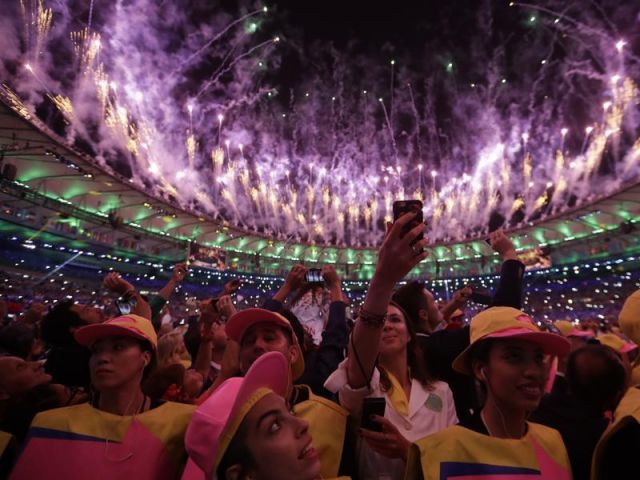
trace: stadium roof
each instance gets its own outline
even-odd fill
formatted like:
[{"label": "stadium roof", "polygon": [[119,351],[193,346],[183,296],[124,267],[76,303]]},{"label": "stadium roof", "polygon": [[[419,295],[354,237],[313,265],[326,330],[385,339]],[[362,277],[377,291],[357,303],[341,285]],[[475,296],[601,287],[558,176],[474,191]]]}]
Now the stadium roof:
[{"label": "stadium roof", "polygon": [[[13,201],[25,202],[61,211],[80,218],[104,223],[106,228],[116,228],[134,235],[154,238],[179,250],[190,240],[235,253],[262,257],[272,261],[285,260],[370,266],[371,270],[375,264],[375,250],[289,243],[236,228],[200,212],[189,212],[173,203],[169,195],[165,198],[154,197],[132,181],[117,174],[108,172],[94,159],[72,147],[67,141],[56,135],[7,90],[2,90],[0,106],[0,153],[3,165],[14,164],[18,173],[13,183],[3,180],[0,201],[12,196]],[[525,250],[539,246],[552,246],[563,243],[588,239],[604,238],[621,229],[625,230],[640,219],[640,184],[633,184],[587,205],[579,205],[560,214],[512,231],[512,237],[518,249]],[[431,245],[429,262],[463,261],[488,256],[492,253],[483,238],[472,238],[463,242]]]}]

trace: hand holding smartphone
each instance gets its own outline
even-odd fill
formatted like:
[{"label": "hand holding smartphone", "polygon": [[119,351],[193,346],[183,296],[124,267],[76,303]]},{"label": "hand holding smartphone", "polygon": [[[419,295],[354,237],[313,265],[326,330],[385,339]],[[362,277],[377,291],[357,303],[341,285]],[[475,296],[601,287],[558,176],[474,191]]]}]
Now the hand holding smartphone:
[{"label": "hand holding smartphone", "polygon": [[361,428],[372,431],[378,432],[382,432],[382,425],[372,419],[373,415],[383,417],[385,412],[386,402],[385,397],[369,397],[363,399],[361,423]]},{"label": "hand holding smartphone", "polygon": [[[393,212],[394,222],[396,222],[400,217],[409,212],[413,212],[416,213],[415,218],[404,226],[402,230],[402,235],[403,237],[409,233],[412,229],[424,222],[423,213],[423,203],[419,200],[403,200],[394,202],[393,207]],[[421,232],[412,243],[412,245],[418,242],[424,238],[424,233]]]}]

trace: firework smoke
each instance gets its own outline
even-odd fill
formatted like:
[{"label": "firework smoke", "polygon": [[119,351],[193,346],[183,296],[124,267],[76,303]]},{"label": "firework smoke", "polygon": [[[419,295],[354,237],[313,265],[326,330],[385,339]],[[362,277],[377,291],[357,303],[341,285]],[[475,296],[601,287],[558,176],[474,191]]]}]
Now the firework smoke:
[{"label": "firework smoke", "polygon": [[[496,43],[487,41],[494,35],[491,2],[480,8],[465,56],[464,75],[458,75],[456,61],[433,53],[445,50],[444,43],[425,45],[422,53],[398,54],[388,63],[376,62],[351,50],[316,44],[299,48],[294,28],[281,38],[282,24],[259,4],[231,13],[194,1],[158,2],[150,0],[91,2],[91,26],[75,17],[78,11],[70,3],[17,0],[11,13],[0,20],[0,76],[32,111],[46,99],[65,118],[61,133],[108,168],[159,194],[171,195],[182,207],[214,215],[238,227],[283,239],[365,247],[377,244],[394,199],[422,198],[432,241],[450,241],[487,234],[489,223],[511,225],[538,220],[591,200],[637,180],[640,153],[638,99],[639,66],[626,19],[638,16],[638,7],[600,3],[548,1],[542,6],[513,4],[531,23],[528,35]],[[282,89],[274,79],[284,50],[298,54],[305,76],[293,89]]]}]

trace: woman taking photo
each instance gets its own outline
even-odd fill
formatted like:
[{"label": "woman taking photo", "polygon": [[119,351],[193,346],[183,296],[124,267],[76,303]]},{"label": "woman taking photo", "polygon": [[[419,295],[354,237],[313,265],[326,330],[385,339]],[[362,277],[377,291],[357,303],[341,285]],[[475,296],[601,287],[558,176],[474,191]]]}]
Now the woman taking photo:
[{"label": "woman taking photo", "polygon": [[[289,379],[289,363],[281,352],[269,352],[259,357],[251,366],[244,377],[233,377],[223,382],[196,411],[186,434],[186,447],[192,460],[204,471],[204,479],[216,478],[220,480],[236,480],[243,479],[264,480],[292,478],[298,480],[319,480],[321,468],[319,456],[313,446],[306,421],[291,414],[287,404]],[[183,480],[203,477],[202,471],[183,475]]]},{"label": "woman taking photo", "polygon": [[[412,325],[403,309],[391,300],[394,286],[427,255],[421,251],[428,241],[415,239],[424,231],[424,225],[420,224],[402,236],[403,227],[412,221],[415,214],[407,213],[391,226],[380,250],[377,267],[350,341],[348,357],[330,377],[325,384],[326,389],[339,393],[340,402],[352,415],[365,421],[373,420],[374,424],[362,429],[359,472],[361,478],[404,479],[405,463],[411,442],[456,424],[457,420],[452,393],[446,383],[430,379],[427,374]],[[384,404],[384,414],[370,419],[368,409],[363,414],[363,400],[376,396],[380,406]]]},{"label": "woman taking photo", "polygon": [[194,407],[170,402],[157,401],[144,395],[141,388],[142,380],[154,365],[157,345],[156,334],[150,321],[140,316],[131,314],[81,328],[75,331],[76,342],[90,349],[90,371],[93,394],[91,403],[56,409],[41,413],[33,420],[25,447],[12,474],[11,479],[62,478],[68,480],[94,478],[127,479],[177,479],[187,456],[182,441]]},{"label": "woman taking photo", "polygon": [[562,336],[541,331],[525,313],[510,307],[492,307],[473,317],[470,327],[471,345],[454,360],[453,367],[458,372],[474,376],[486,397],[481,411],[467,421],[419,441],[411,449],[408,464],[407,478],[420,478],[445,480],[463,475],[468,479],[508,475],[512,478],[528,475],[541,479],[558,480],[572,479],[568,456],[560,434],[556,430],[527,421],[528,415],[537,409],[543,394],[549,367],[549,356],[563,356],[569,351],[570,343]]}]

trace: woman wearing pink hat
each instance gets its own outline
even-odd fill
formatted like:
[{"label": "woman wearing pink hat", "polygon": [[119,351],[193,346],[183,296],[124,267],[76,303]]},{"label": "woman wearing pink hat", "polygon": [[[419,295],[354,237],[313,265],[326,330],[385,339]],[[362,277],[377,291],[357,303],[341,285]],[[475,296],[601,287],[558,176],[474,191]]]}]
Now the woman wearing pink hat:
[{"label": "woman wearing pink hat", "polygon": [[509,307],[492,307],[476,315],[470,325],[471,345],[453,361],[453,368],[461,373],[474,376],[486,397],[480,413],[462,424],[448,428],[415,443],[409,454],[407,478],[413,478],[421,472],[425,479],[452,479],[464,475],[466,479],[483,478],[512,478],[529,475],[536,479],[571,480],[571,470],[567,453],[560,434],[553,429],[527,421],[528,415],[538,407],[543,394],[549,365],[547,356],[561,356],[569,351],[570,343],[560,335],[540,331],[529,316],[519,310]]},{"label": "woman wearing pink hat", "polygon": [[[186,446],[191,458],[204,473],[206,479],[232,480],[249,478],[253,480],[285,479],[308,480],[320,479],[321,464],[319,456],[313,445],[306,421],[292,414],[287,404],[289,381],[289,363],[281,352],[270,352],[258,357],[243,378],[237,377],[231,378],[222,383],[195,412],[186,434]],[[190,477],[186,473],[183,480]]]},{"label": "woman wearing pink hat", "polygon": [[115,318],[102,323],[82,327],[75,332],[76,342],[91,349],[90,366],[91,380],[94,391],[92,402],[43,412],[34,419],[23,451],[12,473],[11,479],[62,478],[66,480],[94,478],[125,479],[173,479],[178,477],[187,458],[182,439],[195,407],[176,403],[155,401],[143,394],[141,384],[144,376],[154,365],[157,345],[157,337],[151,322],[145,318],[133,314]]}]

